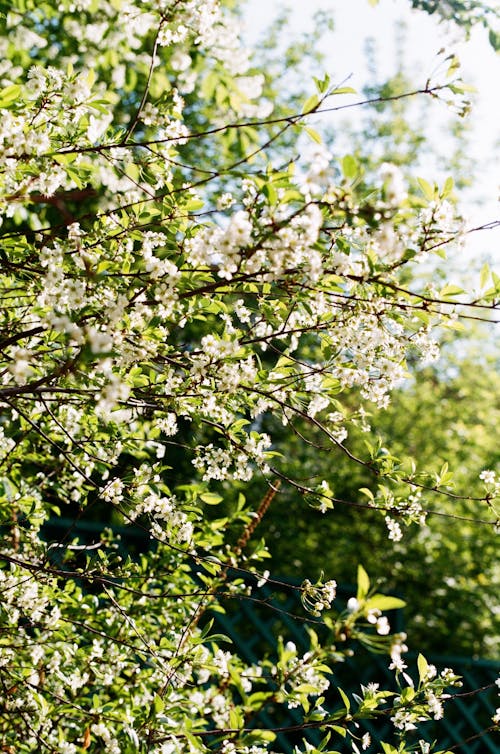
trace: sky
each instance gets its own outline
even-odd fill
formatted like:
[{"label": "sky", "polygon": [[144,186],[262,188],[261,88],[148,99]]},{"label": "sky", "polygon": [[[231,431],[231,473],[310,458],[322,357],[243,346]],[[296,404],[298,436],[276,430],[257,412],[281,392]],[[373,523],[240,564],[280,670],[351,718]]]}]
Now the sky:
[{"label": "sky", "polygon": [[[486,31],[480,27],[473,30],[470,40],[465,41],[463,33],[453,24],[437,24],[437,18],[411,9],[409,0],[381,0],[376,8],[371,7],[368,0],[290,0],[284,3],[279,0],[247,0],[244,31],[245,40],[250,47],[258,49],[258,40],[283,5],[291,8],[290,34],[296,34],[313,26],[314,11],[321,9],[332,13],[334,21],[334,32],[325,34],[322,50],[326,53],[325,68],[335,82],[349,79],[348,84],[360,91],[368,79],[364,50],[365,40],[369,37],[374,39],[377,49],[377,61],[380,74],[389,76],[396,71],[396,21],[402,21],[406,24],[405,64],[417,83],[423,84],[436,65],[438,51],[444,47],[448,53],[456,53],[460,60],[463,80],[477,88],[474,106],[470,117],[470,155],[478,165],[478,175],[473,188],[463,195],[462,208],[471,228],[500,218],[500,96],[500,54],[494,52],[489,44]],[[500,266],[500,229],[472,234],[466,248],[474,258],[484,257]],[[443,138],[444,125],[451,115],[445,108],[433,108],[435,139]],[[425,178],[441,177],[425,174]]]}]

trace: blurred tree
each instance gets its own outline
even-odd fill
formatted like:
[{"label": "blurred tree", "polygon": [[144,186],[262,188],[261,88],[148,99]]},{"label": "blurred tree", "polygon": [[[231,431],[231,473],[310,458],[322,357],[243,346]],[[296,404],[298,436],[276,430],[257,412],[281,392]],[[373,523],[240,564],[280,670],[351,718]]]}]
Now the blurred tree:
[{"label": "blurred tree", "polygon": [[[378,480],[365,466],[354,466],[346,455],[325,456],[325,466],[317,473],[328,481],[335,497],[346,502],[335,505],[335,515],[325,515],[318,511],[304,509],[303,501],[293,495],[283,495],[273,504],[262,527],[272,558],[273,570],[294,577],[305,569],[312,573],[333,575],[340,580],[349,581],[352,561],[365,563],[373,576],[382,579],[384,587],[404,597],[407,602],[406,618],[411,639],[428,651],[496,658],[499,647],[499,612],[498,597],[500,581],[497,553],[497,532],[473,522],[480,514],[476,503],[466,498],[480,496],[484,486],[478,475],[484,470],[498,468],[500,458],[496,436],[500,415],[500,377],[496,359],[481,356],[465,343],[469,353],[463,355],[449,354],[436,366],[417,370],[409,384],[394,393],[388,410],[374,413],[369,420],[381,439],[381,446],[389,448],[405,467],[413,456],[431,474],[439,478],[446,462],[453,471],[453,483],[447,482],[451,493],[460,496],[438,504],[434,496],[424,493],[426,510],[434,508],[465,519],[428,516],[428,525],[407,530],[402,540],[388,548],[384,517],[370,510],[359,510],[368,498],[358,490],[368,488],[376,492]],[[290,465],[289,474],[308,482],[306,470],[316,468],[317,450],[311,446],[308,451],[298,436],[287,441],[286,455]],[[366,435],[358,429],[345,443],[350,453],[363,457]]]}]

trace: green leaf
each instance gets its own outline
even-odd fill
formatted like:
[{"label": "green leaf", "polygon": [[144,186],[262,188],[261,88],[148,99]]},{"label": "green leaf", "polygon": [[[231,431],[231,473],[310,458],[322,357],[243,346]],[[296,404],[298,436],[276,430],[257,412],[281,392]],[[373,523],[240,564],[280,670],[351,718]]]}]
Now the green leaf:
[{"label": "green leaf", "polygon": [[266,196],[268,200],[270,205],[275,205],[277,201],[278,195],[277,197],[277,192],[275,188],[270,181],[264,185],[262,189],[262,193]]},{"label": "green leaf", "polygon": [[426,199],[430,201],[434,200],[435,196],[435,189],[424,179],[419,177],[417,180],[420,187]]},{"label": "green leaf", "polygon": [[307,126],[304,130],[310,137],[313,141],[319,144],[323,143],[322,142],[322,138],[320,134],[315,130],[314,129]]},{"label": "green leaf", "polygon": [[136,182],[139,180],[140,176],[139,166],[135,162],[130,162],[125,165],[124,172],[132,181]]},{"label": "green leaf", "polygon": [[206,625],[202,630],[201,635],[202,639],[204,639],[209,633],[212,627],[214,622],[214,618],[211,618]]},{"label": "green leaf", "polygon": [[409,686],[408,686],[404,688],[403,689],[400,695],[400,698],[403,704],[410,702],[414,699],[415,695],[415,691],[413,687]]},{"label": "green leaf", "polygon": [[296,692],[300,694],[317,694],[318,689],[316,685],[304,683],[303,684],[299,684],[295,689],[294,687],[294,692]]},{"label": "green leaf", "polygon": [[[232,639],[228,636],[224,634],[220,633],[215,633],[217,634],[211,634],[207,637],[207,641],[212,642],[222,642],[230,644],[234,644],[233,643]],[[197,641],[193,641],[194,644]]]},{"label": "green leaf", "polygon": [[417,664],[419,675],[420,681],[423,681],[427,675],[429,667],[428,663],[425,657],[421,654],[419,654],[417,660]]},{"label": "green leaf", "polygon": [[13,84],[6,87],[0,91],[0,108],[8,108],[18,100],[22,88],[18,85]]},{"label": "green leaf", "polygon": [[273,692],[267,691],[266,692],[262,691],[258,691],[251,694],[248,698],[248,703],[251,707],[253,705],[255,709],[260,708],[262,704],[263,704],[269,699],[273,698]]},{"label": "green leaf", "polygon": [[398,754],[398,750],[391,745],[387,743],[383,742],[381,742],[382,749],[384,754]]},{"label": "green leaf", "polygon": [[[338,734],[345,738],[347,733],[346,729],[341,726],[335,725],[329,725],[327,729],[335,731]],[[330,754],[338,754],[340,753],[332,752],[327,753]]]},{"label": "green leaf", "polygon": [[223,497],[216,493],[205,492],[200,495],[200,499],[208,505],[218,505],[223,499]]},{"label": "green leaf", "polygon": [[480,286],[481,288],[485,287],[488,282],[489,282],[490,276],[490,268],[487,262],[482,266],[480,274]]},{"label": "green leaf", "polygon": [[359,602],[365,599],[368,593],[370,585],[370,581],[368,575],[363,566],[359,563],[357,574],[357,598]]},{"label": "green leaf", "polygon": [[339,687],[338,686],[338,691],[342,699],[345,706],[346,711],[349,712],[351,705],[350,701],[346,693]]},{"label": "green leaf", "polygon": [[320,102],[319,98],[317,94],[313,94],[306,100],[303,106],[302,110],[302,114],[306,114],[315,110]]},{"label": "green leaf", "polygon": [[193,198],[189,200],[188,200],[184,206],[187,211],[195,211],[202,208],[205,204],[203,200],[197,198]]},{"label": "green leaf", "polygon": [[320,79],[313,77],[315,83],[319,93],[322,94],[327,91],[330,84],[330,76],[327,74],[325,74],[324,78]]},{"label": "green leaf", "polygon": [[58,163],[62,165],[68,165],[75,161],[77,156],[76,153],[71,154],[57,154],[52,157]]},{"label": "green leaf", "polygon": [[71,178],[79,189],[84,188],[84,182],[81,175],[79,171],[73,169],[68,166],[66,169],[67,176]]},{"label": "green leaf", "polygon": [[165,707],[165,703],[163,699],[157,694],[155,694],[153,701],[153,707],[155,714],[159,714],[163,711]]},{"label": "green leaf", "polygon": [[241,710],[237,707],[232,707],[229,712],[229,726],[234,729],[238,729],[243,726],[244,722],[243,717]]},{"label": "green leaf", "polygon": [[254,741],[259,742],[259,741],[266,742],[272,742],[276,739],[276,735],[273,731],[264,729],[254,729],[249,734],[245,736],[245,741],[250,743]]},{"label": "green leaf", "polygon": [[490,28],[488,36],[490,44],[496,52],[500,52],[500,32],[496,32],[495,30],[491,29]]},{"label": "green leaf", "polygon": [[376,594],[367,600],[365,607],[368,609],[377,609],[382,611],[402,608],[406,606],[406,602],[402,599],[381,594]]},{"label": "green leaf", "polygon": [[452,284],[447,284],[440,290],[439,295],[441,297],[454,297],[458,295],[463,294],[464,292],[463,288]]},{"label": "green leaf", "polygon": [[342,170],[346,178],[350,179],[356,177],[359,168],[358,163],[355,157],[351,155],[346,155],[342,160]]},{"label": "green leaf", "polygon": [[361,493],[368,497],[371,502],[374,502],[375,500],[374,496],[371,490],[367,488],[360,488],[359,491]]},{"label": "green leaf", "polygon": [[351,87],[341,87],[334,89],[331,93],[331,95],[352,94],[357,94],[357,90]]},{"label": "green leaf", "polygon": [[446,59],[449,60],[449,66],[446,75],[449,78],[453,76],[458,70],[461,66],[460,61],[456,55],[452,54]]},{"label": "green leaf", "polygon": [[446,180],[444,184],[441,196],[443,199],[450,195],[450,194],[453,190],[454,186],[454,181],[452,177],[451,176],[446,179]]}]

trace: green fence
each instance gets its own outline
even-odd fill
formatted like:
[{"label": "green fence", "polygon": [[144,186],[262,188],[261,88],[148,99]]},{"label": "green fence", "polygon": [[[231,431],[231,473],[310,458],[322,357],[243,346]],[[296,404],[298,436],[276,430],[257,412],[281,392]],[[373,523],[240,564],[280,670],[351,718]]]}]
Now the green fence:
[{"label": "green fence", "polygon": [[[464,754],[500,754],[500,737],[497,731],[483,732],[492,726],[491,717],[499,703],[499,688],[494,684],[500,673],[500,662],[484,661],[461,657],[429,656],[426,658],[440,670],[450,667],[463,678],[463,688],[452,690],[453,697],[447,701],[445,718],[423,724],[414,734],[416,740],[438,741],[441,748]],[[224,605],[226,612],[213,614],[217,626],[231,638],[239,655],[251,664],[266,654],[273,657],[278,636],[282,636],[284,641],[293,641],[301,652],[309,650],[309,641],[304,614],[296,591],[284,588],[277,591],[273,584],[273,589],[265,588],[259,591],[260,602],[233,598]],[[360,684],[375,682],[386,688],[396,690],[393,673],[388,668],[390,661],[386,655],[374,654],[359,646],[354,661],[347,660],[333,667],[333,683],[340,686],[348,693],[360,693]],[[296,710],[269,705],[254,720],[255,727],[288,727],[300,722],[300,716]],[[322,736],[316,729],[298,733],[279,733],[272,749],[283,754],[290,754],[295,746],[305,739],[312,744],[318,744]],[[376,750],[376,742],[383,740],[396,745],[393,729],[384,717],[363,723],[363,730],[370,733],[373,742],[368,752]],[[402,611],[394,611],[391,616],[391,624],[396,631],[402,630]],[[416,676],[416,655],[409,652],[405,659],[412,674]],[[356,591],[355,587],[341,587],[338,591],[339,599],[346,599]],[[337,696],[329,700],[328,695],[324,706],[338,707],[341,700]],[[341,739],[333,747],[342,751],[352,751]],[[310,621],[317,632],[321,634],[321,623]]]}]

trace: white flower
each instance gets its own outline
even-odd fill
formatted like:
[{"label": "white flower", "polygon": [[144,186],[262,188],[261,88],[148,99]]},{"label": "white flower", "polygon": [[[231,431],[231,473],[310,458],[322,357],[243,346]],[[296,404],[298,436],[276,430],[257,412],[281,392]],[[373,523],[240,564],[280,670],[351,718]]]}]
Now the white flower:
[{"label": "white flower", "polygon": [[425,679],[426,681],[431,680],[436,677],[437,673],[437,670],[434,664],[428,664],[427,669],[425,675]]},{"label": "white flower", "polygon": [[265,570],[261,575],[258,581],[257,582],[257,587],[260,587],[264,585],[268,580],[270,575],[270,571],[269,570]]},{"label": "white flower", "polygon": [[353,613],[360,609],[360,604],[358,600],[354,597],[350,597],[347,603],[347,608],[348,612]]},{"label": "white flower", "polygon": [[95,144],[106,131],[113,119],[113,114],[102,114],[99,116],[89,115],[89,125],[87,129],[87,137],[91,144]]},{"label": "white flower", "polygon": [[101,492],[101,497],[105,500],[114,504],[119,504],[123,498],[123,493],[124,485],[122,479],[116,478],[109,482],[106,486]]},{"label": "white flower", "polygon": [[442,718],[444,713],[443,706],[441,702],[435,695],[432,691],[428,691],[426,695],[428,705],[430,714],[432,714],[435,720],[438,720]]},{"label": "white flower", "polygon": [[22,384],[26,383],[33,370],[31,362],[32,358],[32,354],[25,349],[19,348],[13,349],[12,356],[13,360],[9,365],[9,371],[17,384]]},{"label": "white flower", "polygon": [[397,642],[392,645],[390,653],[391,659],[392,661],[388,668],[397,672],[401,672],[407,668],[407,666],[404,662],[401,657],[402,653],[407,651],[407,645]]},{"label": "white flower", "polygon": [[181,72],[187,70],[191,66],[192,62],[190,55],[186,53],[181,50],[177,50],[170,59],[170,64],[173,70],[177,72]]},{"label": "white flower", "polygon": [[410,711],[405,709],[398,709],[394,715],[390,718],[396,728],[406,731],[411,730],[415,730],[417,726],[415,724],[415,718],[414,714]]},{"label": "white flower", "polygon": [[480,473],[479,478],[486,484],[494,484],[496,480],[496,475],[494,471],[490,470],[484,470]]},{"label": "white flower", "polygon": [[401,540],[403,536],[399,523],[394,520],[388,516],[385,517],[385,522],[388,528],[388,538],[393,541],[397,542]]},{"label": "white flower", "polygon": [[86,331],[91,350],[93,354],[105,353],[111,351],[113,347],[113,336],[105,330],[99,330],[93,327],[88,327]]},{"label": "white flower", "polygon": [[377,619],[376,626],[376,630],[379,635],[388,635],[390,631],[390,625],[387,617],[383,616]]},{"label": "white flower", "polygon": [[218,198],[217,203],[217,209],[222,210],[230,208],[235,202],[233,195],[229,192],[225,192]]},{"label": "white flower", "polygon": [[172,436],[177,434],[178,430],[177,419],[175,413],[169,413],[165,416],[156,421],[156,425],[162,432],[168,436]]},{"label": "white flower", "polygon": [[372,624],[376,624],[381,615],[381,611],[378,609],[374,608],[369,610],[366,617],[368,622]]}]

